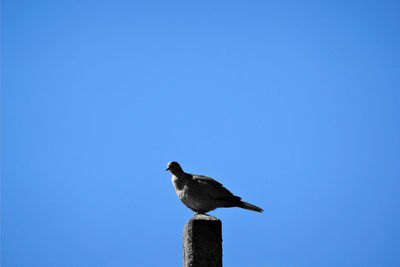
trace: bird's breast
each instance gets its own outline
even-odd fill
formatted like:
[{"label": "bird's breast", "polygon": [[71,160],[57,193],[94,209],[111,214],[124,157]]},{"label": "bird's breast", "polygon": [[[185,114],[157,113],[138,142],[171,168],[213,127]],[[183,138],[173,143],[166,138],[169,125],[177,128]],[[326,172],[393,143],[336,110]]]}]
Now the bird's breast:
[{"label": "bird's breast", "polygon": [[171,180],[174,187],[176,191],[181,190],[182,190],[185,184],[185,181],[182,179],[177,178],[179,177],[174,176],[173,175]]},{"label": "bird's breast", "polygon": [[171,180],[174,186],[176,193],[180,200],[184,202],[184,203],[188,203],[190,200],[190,194],[189,189],[185,182],[186,181],[175,176],[173,176]]}]

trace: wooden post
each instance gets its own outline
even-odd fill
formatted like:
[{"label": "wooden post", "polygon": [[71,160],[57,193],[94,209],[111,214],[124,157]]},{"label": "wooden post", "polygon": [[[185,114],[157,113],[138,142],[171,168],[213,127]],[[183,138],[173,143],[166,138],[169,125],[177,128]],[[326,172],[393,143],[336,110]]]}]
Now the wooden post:
[{"label": "wooden post", "polygon": [[183,267],[201,267],[205,266],[210,267],[222,267],[222,240],[221,221],[216,217],[209,215],[197,214],[190,218],[186,224],[183,231]]}]

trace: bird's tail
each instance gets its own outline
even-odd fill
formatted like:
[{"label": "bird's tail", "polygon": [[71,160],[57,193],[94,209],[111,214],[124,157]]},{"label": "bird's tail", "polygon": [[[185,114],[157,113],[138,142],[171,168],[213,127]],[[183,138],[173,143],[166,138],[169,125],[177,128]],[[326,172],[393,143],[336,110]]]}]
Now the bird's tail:
[{"label": "bird's tail", "polygon": [[259,207],[254,205],[247,202],[241,201],[241,204],[240,202],[239,207],[246,209],[255,211],[259,212],[263,212],[263,209]]}]

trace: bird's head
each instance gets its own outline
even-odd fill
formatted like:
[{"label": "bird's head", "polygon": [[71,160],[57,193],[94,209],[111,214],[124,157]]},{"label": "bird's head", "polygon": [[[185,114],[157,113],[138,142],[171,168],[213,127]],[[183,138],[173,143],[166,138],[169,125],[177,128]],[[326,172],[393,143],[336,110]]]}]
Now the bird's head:
[{"label": "bird's head", "polygon": [[174,161],[170,161],[167,165],[166,171],[170,170],[169,171],[173,174],[176,174],[183,173],[183,169],[181,167],[178,162]]}]

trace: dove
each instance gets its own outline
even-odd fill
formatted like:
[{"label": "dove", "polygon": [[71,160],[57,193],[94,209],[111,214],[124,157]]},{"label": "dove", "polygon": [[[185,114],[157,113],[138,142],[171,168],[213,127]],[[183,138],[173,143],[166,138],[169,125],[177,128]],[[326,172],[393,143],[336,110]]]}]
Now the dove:
[{"label": "dove", "polygon": [[168,163],[166,170],[171,172],[172,176],[171,180],[175,189],[177,195],[182,202],[195,213],[204,214],[217,208],[226,207],[238,207],[259,212],[263,212],[262,208],[241,200],[241,198],[233,194],[220,183],[214,179],[207,176],[188,173],[185,173],[177,161],[172,161]]}]

